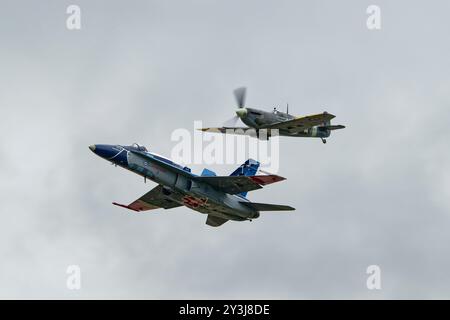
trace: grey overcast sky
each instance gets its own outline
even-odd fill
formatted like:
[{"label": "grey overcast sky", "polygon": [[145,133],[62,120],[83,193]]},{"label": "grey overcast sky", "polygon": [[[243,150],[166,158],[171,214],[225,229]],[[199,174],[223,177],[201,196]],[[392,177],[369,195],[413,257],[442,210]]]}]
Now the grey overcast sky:
[{"label": "grey overcast sky", "polygon": [[[233,1],[41,1],[1,0],[0,27],[0,214],[0,298],[265,298],[269,299],[334,298],[345,299],[450,298],[450,92],[449,1]],[[337,115],[336,121],[348,127],[334,134],[326,145],[315,139],[280,139],[280,174],[289,179],[248,195],[254,201],[290,204],[298,209],[292,213],[268,213],[251,223],[230,222],[218,229],[205,226],[205,216],[185,208],[139,215],[111,205],[111,201],[132,202],[155,185],[97,158],[87,147],[94,143],[141,143],[159,154],[168,155],[175,144],[169,137],[175,128],[192,129],[195,119],[207,125],[216,125],[233,116],[235,105],[231,90],[242,85],[248,86],[248,105],[268,109],[289,102],[291,112],[300,115],[326,110]],[[72,3],[81,7],[81,31],[68,31],[66,8]],[[373,3],[381,7],[381,30],[366,29],[366,8]],[[366,267],[373,264],[380,266],[382,290],[366,289]],[[82,289],[75,291],[66,289],[66,267],[80,265]],[[232,167],[210,166],[220,174],[227,174]],[[192,166],[198,173],[203,166]]]}]

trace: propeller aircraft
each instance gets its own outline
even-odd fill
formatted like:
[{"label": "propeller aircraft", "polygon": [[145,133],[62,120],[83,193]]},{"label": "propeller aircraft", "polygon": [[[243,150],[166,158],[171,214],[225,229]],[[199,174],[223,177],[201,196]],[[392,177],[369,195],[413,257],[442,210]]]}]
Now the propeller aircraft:
[{"label": "propeller aircraft", "polygon": [[[278,110],[275,107],[272,112],[269,112],[253,108],[246,107],[245,103],[246,97],[246,88],[242,87],[234,90],[234,93],[238,108],[234,117],[228,121],[221,127],[212,127],[199,129],[200,131],[227,134],[248,134],[248,130],[256,133],[256,137],[263,138],[262,130],[264,130],[265,138],[269,139],[272,134],[272,130],[278,130],[278,135],[292,137],[309,137],[320,138],[324,144],[330,135],[331,131],[346,128],[342,125],[332,125],[331,120],[336,116],[326,112],[305,116],[294,116],[289,113],[289,106],[287,105],[286,113]],[[234,127],[239,119],[248,127]]]}]

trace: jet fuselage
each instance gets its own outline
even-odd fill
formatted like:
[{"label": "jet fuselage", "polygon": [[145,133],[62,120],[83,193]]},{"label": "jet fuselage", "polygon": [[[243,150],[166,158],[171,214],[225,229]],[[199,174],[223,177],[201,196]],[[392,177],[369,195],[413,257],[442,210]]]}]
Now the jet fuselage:
[{"label": "jet fuselage", "polygon": [[94,153],[116,165],[131,171],[147,179],[149,179],[163,186],[164,195],[171,200],[201,213],[208,214],[224,219],[240,221],[254,219],[260,217],[258,212],[240,202],[249,202],[246,198],[239,195],[229,194],[214,188],[209,184],[195,180],[196,175],[193,174],[189,168],[178,165],[170,160],[156,154],[148,152],[146,148],[138,145],[127,146],[115,145],[97,144],[89,147]]}]

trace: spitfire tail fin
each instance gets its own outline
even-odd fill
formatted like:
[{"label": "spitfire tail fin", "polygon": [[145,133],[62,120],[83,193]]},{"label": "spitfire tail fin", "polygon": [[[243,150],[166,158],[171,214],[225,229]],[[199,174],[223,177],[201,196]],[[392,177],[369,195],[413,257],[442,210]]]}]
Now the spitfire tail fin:
[{"label": "spitfire tail fin", "polygon": [[[232,176],[254,176],[257,172],[259,168],[260,164],[257,160],[249,159],[246,161],[234,171],[229,175]],[[238,194],[242,196],[246,197],[247,193],[248,192],[243,192]]]}]

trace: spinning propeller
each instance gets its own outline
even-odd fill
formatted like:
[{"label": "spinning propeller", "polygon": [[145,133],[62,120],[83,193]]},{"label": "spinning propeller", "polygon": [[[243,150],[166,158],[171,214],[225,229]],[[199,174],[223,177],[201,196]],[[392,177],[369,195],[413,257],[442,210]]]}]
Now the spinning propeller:
[{"label": "spinning propeller", "polygon": [[224,124],[225,127],[234,127],[239,119],[245,117],[247,113],[247,109],[245,107],[246,93],[246,89],[245,87],[241,87],[236,89],[235,88],[234,93],[235,97],[238,108],[236,111],[236,116],[226,121]]}]

